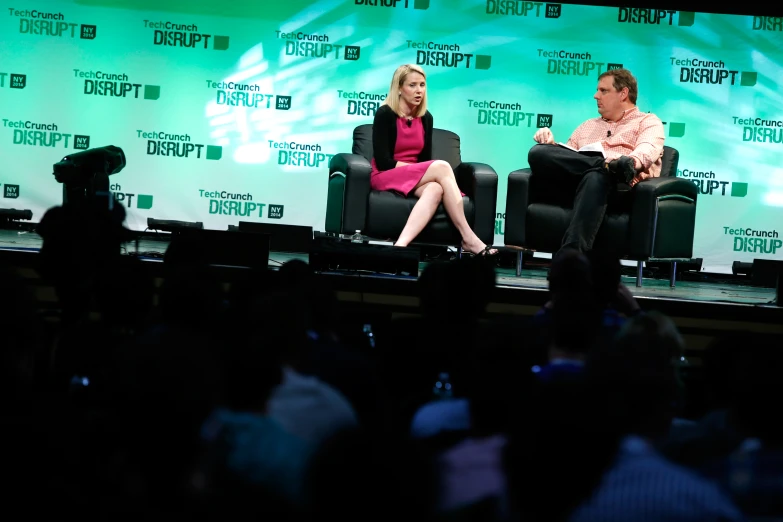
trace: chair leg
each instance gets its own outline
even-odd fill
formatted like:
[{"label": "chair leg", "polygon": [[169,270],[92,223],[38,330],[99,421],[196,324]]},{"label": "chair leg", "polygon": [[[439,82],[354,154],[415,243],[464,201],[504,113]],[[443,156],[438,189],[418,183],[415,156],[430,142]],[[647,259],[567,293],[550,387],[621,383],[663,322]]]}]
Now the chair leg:
[{"label": "chair leg", "polygon": [[516,276],[520,278],[522,270],[523,262],[523,253],[520,249],[517,254],[516,267]]},{"label": "chair leg", "polygon": [[670,285],[671,289],[675,287],[676,279],[676,274],[677,262],[672,260],[671,265]]},{"label": "chair leg", "polygon": [[642,287],[642,278],[643,262],[638,260],[637,265],[637,272],[636,283],[636,287]]}]

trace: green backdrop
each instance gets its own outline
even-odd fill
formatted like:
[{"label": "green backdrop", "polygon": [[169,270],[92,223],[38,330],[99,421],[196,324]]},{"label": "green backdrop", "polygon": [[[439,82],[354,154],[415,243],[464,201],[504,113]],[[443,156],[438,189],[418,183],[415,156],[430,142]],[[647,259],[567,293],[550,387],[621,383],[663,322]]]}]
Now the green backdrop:
[{"label": "green backdrop", "polygon": [[463,160],[490,163],[500,175],[495,244],[503,245],[506,176],[509,172],[527,166],[527,153],[537,126],[550,125],[558,141],[565,141],[579,122],[597,115],[592,97],[599,72],[622,65],[635,73],[640,83],[639,108],[656,113],[666,123],[667,143],[681,152],[680,173],[701,186],[694,256],[705,258],[705,270],[730,271],[732,261],[783,257],[783,167],[783,108],[780,94],[783,28],[780,18],[599,7],[507,0],[354,0],[227,2],[212,0],[28,0],[5,4],[0,11],[0,120],[0,207],[32,209],[36,220],[61,200],[61,187],[52,177],[52,164],[74,150],[113,144],[125,149],[127,168],[111,178],[113,189],[128,207],[128,227],[144,230],[147,217],[204,222],[206,228],[222,229],[241,220],[307,225],[322,231],[325,216],[328,160],[334,153],[350,151],[352,128],[372,121],[374,110],[386,94],[393,70],[402,63],[420,63],[428,73],[430,108],[437,126],[461,135]]}]

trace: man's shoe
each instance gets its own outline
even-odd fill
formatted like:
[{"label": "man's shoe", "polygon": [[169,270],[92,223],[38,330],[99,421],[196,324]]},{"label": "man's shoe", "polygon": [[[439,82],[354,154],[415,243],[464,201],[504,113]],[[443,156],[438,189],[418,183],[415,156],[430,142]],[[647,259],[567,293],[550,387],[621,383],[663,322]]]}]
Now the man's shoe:
[{"label": "man's shoe", "polygon": [[621,157],[611,161],[607,165],[607,169],[619,182],[629,184],[634,178],[637,175],[634,167],[634,160],[627,156],[621,156]]}]

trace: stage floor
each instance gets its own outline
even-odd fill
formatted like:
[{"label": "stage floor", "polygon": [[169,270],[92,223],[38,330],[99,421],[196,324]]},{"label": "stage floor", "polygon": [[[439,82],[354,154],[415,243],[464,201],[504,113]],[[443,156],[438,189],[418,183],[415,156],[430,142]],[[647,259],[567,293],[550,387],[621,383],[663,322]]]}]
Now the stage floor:
[{"label": "stage floor", "polygon": [[[671,300],[685,302],[729,303],[739,305],[771,305],[775,297],[774,289],[755,287],[737,280],[732,281],[718,275],[694,274],[698,281],[680,279],[674,288],[670,288],[668,278],[662,279],[644,278],[642,287],[635,287],[635,277],[629,275],[623,276],[623,281],[630,289],[635,297],[647,300]],[[546,270],[541,268],[523,269],[521,277],[517,277],[513,268],[497,267],[497,285],[502,288],[546,292],[547,288]],[[134,255],[151,262],[161,262],[169,242],[169,236],[165,234],[144,236],[136,242],[127,244],[126,253]],[[41,248],[42,239],[33,231],[0,230],[0,250],[36,253]],[[291,259],[309,260],[307,255],[281,252],[270,252],[269,267],[275,269]],[[427,264],[420,263],[420,272]]]}]

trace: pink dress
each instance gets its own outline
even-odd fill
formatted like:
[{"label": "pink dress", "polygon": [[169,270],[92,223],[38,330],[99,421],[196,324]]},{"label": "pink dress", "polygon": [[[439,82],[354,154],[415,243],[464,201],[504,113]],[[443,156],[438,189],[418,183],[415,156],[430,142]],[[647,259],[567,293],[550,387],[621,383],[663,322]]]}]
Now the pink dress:
[{"label": "pink dress", "polygon": [[421,118],[412,119],[409,128],[405,118],[398,118],[396,123],[397,127],[397,137],[394,154],[394,160],[411,164],[384,171],[379,171],[373,158],[371,162],[372,169],[371,178],[371,189],[382,191],[392,190],[408,196],[421,179],[434,160],[417,163],[418,157],[424,146],[424,130]]}]

